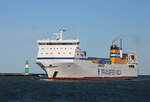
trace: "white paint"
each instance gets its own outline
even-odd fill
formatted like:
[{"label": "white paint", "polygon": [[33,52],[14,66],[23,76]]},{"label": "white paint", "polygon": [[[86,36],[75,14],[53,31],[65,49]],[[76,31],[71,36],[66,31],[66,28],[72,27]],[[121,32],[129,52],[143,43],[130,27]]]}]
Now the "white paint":
[{"label": "white paint", "polygon": [[[100,67],[100,65],[99,64],[91,63],[93,62],[89,60],[71,59],[46,59],[42,60],[36,60],[37,64],[39,64],[42,68],[48,75],[48,77],[52,77],[55,71],[59,72],[58,73],[56,77],[74,77],[78,78],[83,77],[137,77],[138,75],[138,68],[137,63],[133,62],[135,63],[130,62],[129,64],[131,65],[135,65],[135,68],[129,68],[128,64],[108,64],[102,65],[105,67]],[[81,54],[80,46],[79,44],[73,45],[60,45],[60,43],[78,43],[81,41],[77,40],[63,40],[62,38],[59,40],[39,40],[38,43],[59,43],[59,45],[39,45],[38,48],[38,53],[37,57],[39,58],[44,57],[48,58],[49,57],[57,58],[70,57],[80,58],[80,52]],[[112,71],[112,74],[108,75],[101,72],[98,72],[98,70],[101,71],[106,70]],[[117,70],[121,71],[121,74],[118,75],[113,73],[117,73],[118,72],[113,72],[115,69],[115,71]],[[121,54],[120,56],[122,57],[122,51],[119,53]],[[117,56],[115,55],[110,55],[113,56]]]}]

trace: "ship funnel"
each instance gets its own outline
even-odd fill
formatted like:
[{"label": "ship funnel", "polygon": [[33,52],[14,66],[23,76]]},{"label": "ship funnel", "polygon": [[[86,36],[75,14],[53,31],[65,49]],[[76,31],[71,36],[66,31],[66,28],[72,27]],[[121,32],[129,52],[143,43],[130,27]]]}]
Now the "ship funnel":
[{"label": "ship funnel", "polygon": [[[110,56],[112,56],[112,57],[119,57],[122,58],[123,57],[123,50],[122,50],[122,38],[118,38],[112,41],[112,44],[110,49],[111,51],[110,51],[111,53],[110,53]],[[119,44],[118,43],[119,43]],[[119,45],[119,46],[118,46]]]},{"label": "ship funnel", "polygon": [[122,39],[120,38],[118,39],[113,40],[110,50],[110,59],[112,62],[112,64],[124,64],[128,63],[128,54],[124,53],[123,54],[122,45]]}]

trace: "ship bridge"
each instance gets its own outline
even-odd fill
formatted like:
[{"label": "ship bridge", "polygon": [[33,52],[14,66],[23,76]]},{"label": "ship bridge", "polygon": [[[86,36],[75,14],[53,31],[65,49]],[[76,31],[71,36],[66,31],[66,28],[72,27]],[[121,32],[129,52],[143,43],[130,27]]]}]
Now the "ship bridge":
[{"label": "ship bridge", "polygon": [[77,53],[80,53],[80,41],[78,40],[64,40],[62,34],[63,33],[61,29],[56,35],[56,40],[38,40],[38,58],[49,58],[51,59],[63,57],[64,58],[69,58],[74,57],[80,54]]}]

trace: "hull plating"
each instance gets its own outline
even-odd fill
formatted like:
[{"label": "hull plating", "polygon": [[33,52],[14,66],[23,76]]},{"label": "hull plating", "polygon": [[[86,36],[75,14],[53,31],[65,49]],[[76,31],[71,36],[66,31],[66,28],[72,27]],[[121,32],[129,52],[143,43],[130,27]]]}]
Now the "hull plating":
[{"label": "hull plating", "polygon": [[50,78],[48,79],[55,80],[129,80],[133,78],[131,77],[119,77],[107,78],[109,77],[103,78],[98,78],[100,77],[92,78],[66,78],[62,77],[59,77],[55,78]]},{"label": "hull plating", "polygon": [[[45,70],[48,75],[49,79],[58,80],[127,80],[132,78],[133,77],[137,77],[138,75],[137,65],[135,68],[128,68],[130,67],[126,64],[115,65],[111,64],[106,64],[104,65],[92,63],[91,61],[79,60],[70,60],[70,62],[61,62],[47,61],[43,62],[44,66],[47,66],[47,67],[44,67]],[[46,65],[50,65],[52,66],[48,66]]]}]

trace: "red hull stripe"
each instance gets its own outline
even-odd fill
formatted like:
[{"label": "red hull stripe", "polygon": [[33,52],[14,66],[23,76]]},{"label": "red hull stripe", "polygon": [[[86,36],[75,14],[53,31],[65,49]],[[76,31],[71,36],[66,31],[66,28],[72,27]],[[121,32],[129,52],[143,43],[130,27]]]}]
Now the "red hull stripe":
[{"label": "red hull stripe", "polygon": [[128,80],[132,78],[130,77],[110,77],[98,78],[94,78],[96,77],[92,78],[71,78],[57,77],[55,78],[49,77],[49,79],[54,80]]}]

